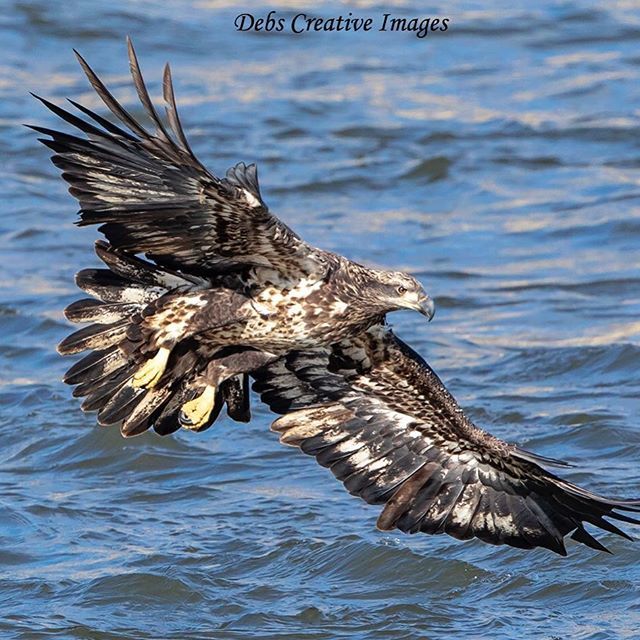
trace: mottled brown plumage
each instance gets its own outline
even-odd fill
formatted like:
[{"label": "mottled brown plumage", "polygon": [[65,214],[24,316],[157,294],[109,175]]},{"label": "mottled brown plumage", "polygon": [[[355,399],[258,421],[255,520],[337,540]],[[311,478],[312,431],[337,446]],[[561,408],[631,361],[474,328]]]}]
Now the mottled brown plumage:
[{"label": "mottled brown plumage", "polygon": [[544,470],[540,465],[568,466],[507,444],[473,425],[426,362],[381,323],[354,337],[328,347],[290,353],[255,373],[254,388],[273,411],[284,415],[271,425],[285,444],[296,446],[332,471],[351,493],[372,504],[385,505],[377,524],[383,530],[397,528],[405,532],[445,533],[460,539],[476,538],[494,544],[507,544],[524,549],[540,546],[566,556],[563,537],[570,533],[572,538],[593,548],[607,551],[584,527],[584,523],[627,537],[623,531],[604,518],[639,523],[625,512],[640,511],[640,501],[614,501],[590,493]]},{"label": "mottled brown plumage", "polygon": [[640,510],[640,501],[611,501],[589,493],[543,470],[539,465],[555,463],[498,440],[472,424],[425,362],[387,330],[384,315],[399,308],[412,308],[431,318],[434,307],[418,282],[408,274],[371,269],[309,245],[270,213],[261,195],[255,165],[236,164],[221,179],[204,168],[190,148],[178,116],[169,67],[164,68],[163,90],[168,125],[161,120],[145,87],[133,47],[128,43],[133,83],[154,130],[149,132],[116,101],[82,57],[77,57],[90,82],[119,125],[72,101],[87,120],[39,98],[51,111],[85,135],[79,136],[37,126],[72,194],[81,203],[79,225],[96,224],[107,240],[96,243],[96,252],[107,268],[82,270],[76,277],[77,285],[92,297],[67,306],[66,315],[71,322],[90,323],[60,342],[59,351],[64,354],[92,351],[69,369],[65,377],[86,411],[97,411],[99,424],[118,424],[124,436],[137,435],[152,427],[162,436],[184,427],[198,432],[210,427],[226,404],[228,415],[239,421],[249,420],[248,373],[265,403],[282,415],[273,425],[284,443],[296,445],[333,471],[350,492],[372,503],[385,505],[378,521],[379,528],[440,533],[527,548],[542,546],[564,554],[564,535],[597,549],[605,549],[584,527],[584,522],[626,536],[604,517],[636,523],[622,512]]}]

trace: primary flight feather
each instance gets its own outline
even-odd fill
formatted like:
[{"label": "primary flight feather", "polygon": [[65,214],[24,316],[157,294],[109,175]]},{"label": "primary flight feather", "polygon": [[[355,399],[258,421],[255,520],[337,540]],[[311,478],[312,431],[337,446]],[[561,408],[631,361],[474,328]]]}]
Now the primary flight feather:
[{"label": "primary flight feather", "polygon": [[58,347],[62,354],[92,351],[68,370],[65,379],[84,400],[82,409],[97,412],[100,424],[118,424],[124,436],[136,435],[150,428],[163,435],[184,427],[198,432],[210,427],[226,404],[228,414],[238,422],[250,419],[248,375],[264,402],[282,416],[272,424],[284,443],[296,445],[333,471],[350,492],[371,503],[385,505],[377,523],[380,528],[444,534],[525,548],[540,546],[565,554],[565,535],[596,549],[607,550],[584,528],[584,523],[629,537],[606,518],[639,523],[624,512],[640,511],[640,501],[609,501],[562,480],[539,465],[555,463],[498,440],[471,423],[427,364],[391,332],[385,321],[386,314],[397,309],[415,309],[431,320],[434,305],[419,283],[408,274],[367,268],[336,254],[312,247],[270,213],[261,195],[255,165],[236,164],[220,179],[202,166],[190,148],[178,116],[169,66],[164,71],[163,90],[168,125],[162,121],[148,94],[133,47],[128,40],[130,66],[136,91],[154,129],[150,132],[122,107],[79,54],[78,59],[90,82],[119,125],[75,102],[71,102],[89,121],[40,98],[49,109],[85,135],[79,136],[34,126],[54,153],[52,159],[80,204],[80,225],[96,224],[107,240],[96,243],[96,252],[107,268],[80,270],[75,281],[91,298],[79,300],[65,309],[67,319],[88,325],[67,337]]}]

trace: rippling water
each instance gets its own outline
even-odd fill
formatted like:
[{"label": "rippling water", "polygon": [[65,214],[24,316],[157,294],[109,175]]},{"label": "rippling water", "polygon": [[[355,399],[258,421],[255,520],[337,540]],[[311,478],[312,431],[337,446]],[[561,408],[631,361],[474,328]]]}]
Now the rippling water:
[{"label": "rippling water", "polygon": [[[128,78],[123,35],[130,32],[156,96],[163,62],[171,60],[186,128],[201,159],[219,173],[239,159],[260,163],[264,195],[274,211],[312,242],[366,262],[413,271],[438,301],[437,320],[428,326],[415,313],[391,317],[399,333],[425,355],[478,424],[540,453],[580,464],[563,475],[605,494],[627,497],[640,495],[640,372],[640,13],[633,2],[518,2],[450,2],[446,10],[413,2],[325,5],[321,15],[448,15],[450,31],[420,39],[410,34],[240,34],[231,29],[238,8],[226,1],[53,2],[9,0],[0,15],[0,154],[3,158],[0,299],[1,481],[3,516],[0,526],[1,638],[265,638],[310,639],[517,638],[637,638],[640,626],[639,545],[603,534],[613,557],[569,544],[569,559],[436,537],[406,537],[374,530],[378,510],[359,503],[311,459],[277,444],[267,411],[256,404],[249,426],[222,421],[207,433],[123,440],[116,431],[97,428],[59,380],[68,364],[55,354],[54,345],[69,331],[60,310],[77,296],[72,277],[79,268],[96,264],[92,249],[95,229],[74,229],[75,204],[24,122],[52,125],[54,120],[26,94],[28,89],[60,101],[68,95],[98,108],[70,52],[77,47],[130,104],[134,97]],[[311,3],[281,4],[254,6],[253,12],[311,10]]]}]

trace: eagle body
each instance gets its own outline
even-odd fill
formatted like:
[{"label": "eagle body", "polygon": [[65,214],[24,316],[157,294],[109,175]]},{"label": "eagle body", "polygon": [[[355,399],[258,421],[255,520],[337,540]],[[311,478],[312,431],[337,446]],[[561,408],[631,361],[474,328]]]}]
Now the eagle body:
[{"label": "eagle body", "polygon": [[[198,284],[185,291],[179,290],[162,296],[146,307],[139,329],[146,337],[142,348],[145,354],[163,347],[171,348],[181,340],[192,338],[208,351],[207,361],[224,348],[254,349],[273,355],[283,355],[294,349],[310,348],[330,345],[350,337],[355,337],[371,326],[379,323],[386,309],[368,298],[366,292],[389,276],[387,272],[370,269],[329,252],[323,252],[323,271],[308,274],[296,281],[282,276],[273,270],[262,267],[251,268],[247,275],[219,283]],[[238,369],[233,375],[251,371]]]},{"label": "eagle body", "polygon": [[614,522],[640,523],[632,514],[640,510],[640,501],[603,498],[560,478],[546,468],[567,466],[497,439],[471,422],[426,361],[394,334],[385,317],[396,309],[413,309],[432,319],[434,307],[419,282],[408,274],[365,267],[336,254],[311,246],[270,212],[261,195],[255,165],[236,164],[221,178],[206,169],[191,150],[178,115],[170,70],[166,66],[162,82],[167,121],[160,118],[146,88],[133,47],[129,41],[129,62],[137,94],[153,127],[151,132],[119,103],[78,53],[82,69],[113,117],[109,119],[71,100],[79,115],[39,98],[52,112],[74,128],[74,134],[34,125],[80,206],[78,225],[96,225],[105,239],[96,242],[96,253],[106,268],[80,270],[76,285],[88,295],[65,308],[68,320],[85,325],[64,339],[57,349],[63,354],[87,353],[64,375],[85,411],[95,411],[100,425],[117,425],[127,438],[151,429],[164,436],[184,427],[196,432],[210,428],[224,407],[231,418],[240,422],[250,420],[250,377],[260,400],[281,416],[271,425],[283,443],[297,447],[332,471],[350,493],[372,504],[384,505],[378,520],[379,529],[441,534],[528,549],[540,546],[565,555],[565,536],[599,551],[607,548],[588,531],[598,529],[629,538]]},{"label": "eagle body", "polygon": [[[240,335],[231,338],[240,343],[284,354],[294,348],[310,348],[319,344],[328,345],[352,335],[359,335],[363,330],[376,323],[386,310],[384,306],[376,307],[369,302],[364,292],[385,277],[386,272],[366,268],[356,263],[326,252],[324,256],[327,267],[323,273],[303,278],[296,282],[283,281],[262,269],[257,269],[253,278],[254,299],[259,306],[260,312],[242,327]],[[356,280],[353,275],[354,271],[360,277]]]}]

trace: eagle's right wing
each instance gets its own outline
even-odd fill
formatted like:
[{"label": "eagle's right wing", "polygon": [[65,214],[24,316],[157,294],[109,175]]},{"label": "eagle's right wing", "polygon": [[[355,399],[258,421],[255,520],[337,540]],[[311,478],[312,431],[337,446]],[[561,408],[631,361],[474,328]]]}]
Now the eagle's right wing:
[{"label": "eagle's right wing", "polygon": [[474,537],[493,544],[506,544],[522,548],[544,547],[566,555],[563,538],[571,532],[572,538],[595,549],[606,550],[584,527],[584,523],[628,537],[606,518],[640,524],[623,511],[640,512],[640,501],[620,501],[603,498],[580,488],[544,470],[540,465],[558,466],[562,463],[535,455],[501,441],[471,424],[429,365],[382,324],[355,338],[326,349],[291,353],[255,374],[254,388],[275,412],[283,414],[271,427],[280,433],[282,442],[299,447],[333,472],[351,493],[373,504],[386,504],[378,520],[379,529],[397,528],[405,532],[446,533],[462,540]]},{"label": "eagle's right wing", "polygon": [[87,135],[80,137],[41,127],[32,128],[51,137],[41,141],[55,152],[52,161],[63,171],[62,176],[70,185],[70,193],[80,201],[80,225],[97,224],[114,248],[132,253],[143,253],[160,265],[199,275],[245,265],[262,265],[294,280],[312,273],[322,275],[324,268],[323,253],[307,244],[284,224],[270,213],[260,195],[256,166],[240,163],[228,171],[225,178],[219,178],[207,171],[194,155],[186,139],[177,112],[169,67],[165,67],[163,88],[169,127],[163,124],[150,100],[134,51],[129,40],[129,58],[134,83],[141,102],[156,128],[151,134],[119,104],[80,55],[79,61],[93,87],[112,113],[128,130],[122,128],[77,103],[71,103],[96,123],[89,122],[40,98],[51,111]]}]

